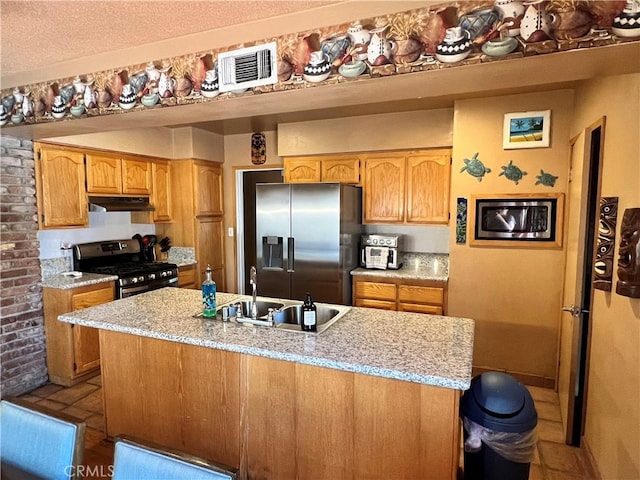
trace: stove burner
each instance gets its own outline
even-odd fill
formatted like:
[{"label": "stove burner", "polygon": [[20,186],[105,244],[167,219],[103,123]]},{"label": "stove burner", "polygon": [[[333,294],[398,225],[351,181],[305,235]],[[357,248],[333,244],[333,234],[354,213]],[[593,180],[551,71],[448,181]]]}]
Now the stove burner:
[{"label": "stove burner", "polygon": [[89,271],[93,273],[108,274],[122,276],[126,276],[156,272],[178,267],[174,264],[163,262],[129,262],[131,263],[126,263],[111,265],[106,265],[94,267],[90,267]]},{"label": "stove burner", "polygon": [[97,242],[74,245],[74,269],[79,271],[119,276],[116,282],[116,298],[122,298],[167,286],[177,286],[178,276],[177,264],[145,260],[141,253],[141,246],[137,240],[123,240],[121,241]]}]

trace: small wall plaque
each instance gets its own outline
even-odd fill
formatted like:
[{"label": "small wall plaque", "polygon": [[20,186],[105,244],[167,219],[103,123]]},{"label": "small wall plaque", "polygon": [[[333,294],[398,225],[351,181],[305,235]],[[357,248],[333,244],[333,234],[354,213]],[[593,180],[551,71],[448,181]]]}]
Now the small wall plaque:
[{"label": "small wall plaque", "polygon": [[467,235],[467,199],[463,197],[459,197],[457,200],[456,223],[456,244],[465,244]]}]

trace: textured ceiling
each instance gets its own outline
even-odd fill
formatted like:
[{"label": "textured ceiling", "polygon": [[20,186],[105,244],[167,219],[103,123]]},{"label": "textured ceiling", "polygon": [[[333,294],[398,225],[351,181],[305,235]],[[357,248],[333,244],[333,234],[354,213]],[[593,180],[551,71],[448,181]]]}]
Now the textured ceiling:
[{"label": "textured ceiling", "polygon": [[336,1],[308,1],[304,0],[250,1],[233,0],[219,1],[155,1],[141,0],[135,1],[109,0],[71,1],[61,0],[33,1],[29,0],[15,1],[1,0],[1,66],[2,76],[29,71],[75,59],[202,32],[297,12],[340,2]]}]

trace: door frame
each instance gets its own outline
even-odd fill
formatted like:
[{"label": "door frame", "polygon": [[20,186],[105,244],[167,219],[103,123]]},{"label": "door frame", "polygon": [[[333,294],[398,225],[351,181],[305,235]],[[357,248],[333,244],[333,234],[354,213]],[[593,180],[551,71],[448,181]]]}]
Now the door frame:
[{"label": "door frame", "polygon": [[236,239],[235,243],[236,275],[236,289],[239,294],[245,294],[245,264],[244,239],[245,235],[244,228],[244,198],[243,200],[244,189],[243,182],[245,173],[259,171],[268,171],[270,170],[284,172],[284,167],[275,165],[277,166],[234,167],[234,176],[235,214],[235,229]]},{"label": "door frame", "polygon": [[[582,243],[583,258],[577,258],[582,264],[581,286],[575,297],[580,296],[571,307],[564,305],[562,310],[577,306],[573,314],[574,326],[573,326],[570,357],[571,361],[568,386],[569,392],[568,399],[565,438],[567,445],[579,446],[584,432],[587,404],[591,336],[593,291],[593,266],[595,261],[597,236],[599,219],[599,203],[604,152],[604,145],[606,117],[604,116],[584,129],[584,144],[582,178],[582,197],[586,203],[584,214],[583,230],[578,237]],[[571,140],[572,148],[579,136]],[[559,358],[563,357],[559,351]]]}]

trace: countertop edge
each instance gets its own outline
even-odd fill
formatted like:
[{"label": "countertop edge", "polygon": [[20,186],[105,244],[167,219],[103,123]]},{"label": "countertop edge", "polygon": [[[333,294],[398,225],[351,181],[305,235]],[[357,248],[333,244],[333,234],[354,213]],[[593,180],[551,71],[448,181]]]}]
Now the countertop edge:
[{"label": "countertop edge", "polygon": [[74,278],[60,274],[43,277],[39,283],[42,288],[49,288],[63,290],[73,289],[75,288],[104,283],[113,282],[119,278],[115,275],[107,275],[83,273],[82,277]]},{"label": "countertop edge", "polygon": [[206,340],[199,340],[192,337],[167,334],[143,329],[118,327],[108,323],[85,320],[79,320],[69,314],[62,314],[57,319],[63,322],[106,330],[118,333],[131,334],[143,337],[169,341],[203,347],[273,359],[286,361],[356,373],[366,374],[386,378],[459,390],[467,390],[470,386],[470,382],[428,375],[423,375],[386,368],[362,365],[339,361],[270,350],[262,348],[251,347]]},{"label": "countertop edge", "polygon": [[[200,291],[165,288],[101,305],[59,315],[58,321],[116,332],[286,361],[465,391],[470,387],[475,324],[474,319],[428,315],[406,312],[392,312],[368,308],[354,307],[338,322],[327,331],[317,334],[290,332],[214,320],[206,322],[183,312],[200,303]],[[219,304],[223,305],[248,296],[220,292]]]}]

